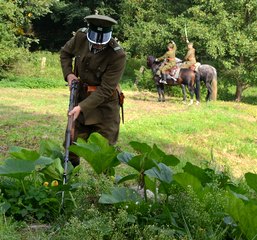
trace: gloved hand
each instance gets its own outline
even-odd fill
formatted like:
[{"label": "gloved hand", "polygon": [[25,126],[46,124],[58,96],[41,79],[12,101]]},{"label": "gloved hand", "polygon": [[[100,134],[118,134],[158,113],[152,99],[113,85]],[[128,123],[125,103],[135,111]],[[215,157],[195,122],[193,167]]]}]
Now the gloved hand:
[{"label": "gloved hand", "polygon": [[159,60],[157,58],[153,61],[155,62],[159,62]]}]

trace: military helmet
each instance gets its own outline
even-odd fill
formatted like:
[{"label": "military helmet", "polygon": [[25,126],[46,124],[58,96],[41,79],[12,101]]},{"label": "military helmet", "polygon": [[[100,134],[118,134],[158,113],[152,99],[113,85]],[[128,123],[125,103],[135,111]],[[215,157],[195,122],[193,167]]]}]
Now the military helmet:
[{"label": "military helmet", "polygon": [[117,23],[117,21],[110,17],[102,15],[94,14],[96,15],[90,15],[85,17],[85,19],[88,23],[89,24],[88,27],[87,38],[91,43],[96,44],[100,44],[100,45],[108,43],[110,41],[112,34],[112,26]]}]

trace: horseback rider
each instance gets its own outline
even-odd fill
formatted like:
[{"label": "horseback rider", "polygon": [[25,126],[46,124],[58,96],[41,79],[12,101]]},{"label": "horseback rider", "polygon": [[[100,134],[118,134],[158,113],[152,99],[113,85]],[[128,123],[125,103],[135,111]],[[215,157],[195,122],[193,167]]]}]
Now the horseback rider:
[{"label": "horseback rider", "polygon": [[185,62],[183,62],[183,65],[182,63],[181,68],[189,68],[196,63],[195,50],[193,47],[193,43],[192,42],[188,42],[187,46],[188,50],[186,56],[184,58]]},{"label": "horseback rider", "polygon": [[[176,66],[176,55],[175,57],[177,47],[174,41],[171,41],[167,46],[168,51],[162,56],[158,58],[155,59],[156,62],[164,61],[165,59],[164,65],[163,63],[157,72],[157,76],[158,75],[162,77],[160,81],[160,83],[168,84],[167,83],[167,75],[172,67]],[[177,79],[173,78],[174,81],[177,81],[175,80]]]}]

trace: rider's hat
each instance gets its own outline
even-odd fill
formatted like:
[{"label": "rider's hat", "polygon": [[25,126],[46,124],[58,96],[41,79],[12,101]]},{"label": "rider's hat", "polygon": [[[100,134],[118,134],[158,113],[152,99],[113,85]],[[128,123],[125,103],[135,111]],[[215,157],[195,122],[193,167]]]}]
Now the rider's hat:
[{"label": "rider's hat", "polygon": [[175,46],[171,43],[168,43],[167,48],[173,48]]},{"label": "rider's hat", "polygon": [[117,24],[117,21],[110,17],[102,15],[94,14],[96,15],[90,15],[85,17],[85,21],[89,22],[88,23],[88,28],[87,37],[90,42],[94,44],[105,44],[109,42],[111,38],[112,34],[112,26],[115,24]]}]

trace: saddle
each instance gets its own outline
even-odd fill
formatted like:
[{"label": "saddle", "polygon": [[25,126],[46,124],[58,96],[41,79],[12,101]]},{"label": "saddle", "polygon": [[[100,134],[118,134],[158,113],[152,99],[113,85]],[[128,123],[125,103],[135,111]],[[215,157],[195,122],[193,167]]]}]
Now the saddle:
[{"label": "saddle", "polygon": [[201,63],[199,62],[197,62],[193,65],[195,66],[195,70],[194,71],[198,72],[198,68],[200,67]]},{"label": "saddle", "polygon": [[180,69],[180,67],[176,66],[175,66],[171,68],[168,75],[172,78],[176,78],[177,79],[179,75]]},{"label": "saddle", "polygon": [[195,64],[192,65],[188,68],[193,71],[195,71],[196,67]]}]

